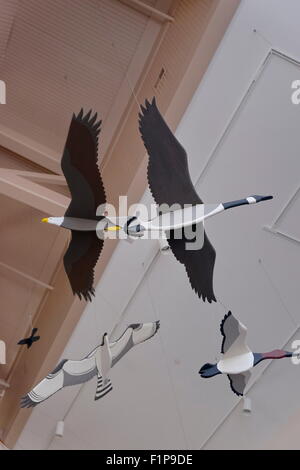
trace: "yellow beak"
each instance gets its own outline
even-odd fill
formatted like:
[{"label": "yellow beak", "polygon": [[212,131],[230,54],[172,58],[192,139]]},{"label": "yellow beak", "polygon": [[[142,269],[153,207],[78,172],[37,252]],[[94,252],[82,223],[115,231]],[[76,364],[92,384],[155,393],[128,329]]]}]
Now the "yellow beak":
[{"label": "yellow beak", "polygon": [[117,231],[121,230],[121,227],[117,225],[115,226],[109,226],[105,228],[105,231]]},{"label": "yellow beak", "polygon": [[42,222],[48,222],[48,218],[44,218],[43,217]]}]

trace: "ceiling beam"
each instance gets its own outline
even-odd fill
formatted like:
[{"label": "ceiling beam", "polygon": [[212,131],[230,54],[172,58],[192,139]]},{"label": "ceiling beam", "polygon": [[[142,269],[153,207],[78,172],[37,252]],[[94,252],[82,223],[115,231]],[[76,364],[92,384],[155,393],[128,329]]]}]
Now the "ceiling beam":
[{"label": "ceiling beam", "polygon": [[64,176],[56,175],[45,173],[41,173],[25,171],[18,171],[18,175],[22,177],[24,177],[32,181],[38,181],[42,183],[58,185],[67,186],[67,184],[66,180]]},{"label": "ceiling beam", "polygon": [[119,0],[120,2],[125,4],[134,9],[154,18],[162,22],[174,22],[174,17],[171,16],[147,4],[146,4],[140,0]]},{"label": "ceiling beam", "polygon": [[53,290],[53,287],[48,284],[45,283],[15,268],[0,261],[0,267],[1,267],[10,271],[34,283],[44,288],[49,290]]},{"label": "ceiling beam", "polygon": [[60,164],[61,155],[45,146],[13,130],[2,125],[0,125],[0,145],[16,154],[21,156],[57,174],[61,174],[62,172]]},{"label": "ceiling beam", "polygon": [[48,182],[51,181],[57,185],[57,177],[50,175],[45,175],[29,172],[8,169],[0,168],[0,193],[22,203],[30,206],[50,216],[62,216],[70,201],[69,198],[59,193],[34,182],[29,179],[32,176]]}]

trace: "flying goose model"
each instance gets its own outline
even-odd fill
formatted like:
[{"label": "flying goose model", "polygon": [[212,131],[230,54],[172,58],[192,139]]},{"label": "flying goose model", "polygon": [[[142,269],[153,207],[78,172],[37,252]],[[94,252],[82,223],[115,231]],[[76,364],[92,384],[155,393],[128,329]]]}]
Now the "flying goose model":
[{"label": "flying goose model", "polygon": [[[184,265],[191,285],[200,298],[209,302],[216,301],[213,289],[213,275],[216,253],[203,228],[204,220],[227,209],[242,205],[258,203],[272,198],[272,196],[252,196],[239,200],[225,203],[204,205],[196,191],[190,177],[186,152],[169,128],[158,110],[154,97],[152,102],[146,101],[139,115],[139,125],[140,133],[149,157],[148,166],[148,183],[155,202],[158,206],[160,215],[155,222],[166,232],[169,245],[176,259]],[[202,238],[201,246],[187,249],[187,243],[191,241],[184,231],[180,230],[178,235],[178,229],[188,226],[195,227]],[[164,224],[163,219],[174,205],[181,208],[176,211],[181,224]],[[150,225],[154,226],[154,221]]]},{"label": "flying goose model", "polygon": [[105,210],[98,215],[100,209],[105,207],[106,201],[105,189],[97,163],[98,157],[98,139],[100,131],[101,121],[97,121],[97,113],[93,115],[91,109],[85,116],[82,108],[78,115],[73,114],[64,149],[61,164],[62,170],[71,194],[71,201],[63,217],[44,217],[42,221],[62,227],[71,231],[71,240],[64,256],[64,265],[73,293],[77,294],[79,298],[91,301],[95,293],[93,285],[94,281],[94,268],[101,253],[106,233],[110,232],[111,236],[121,231],[126,237],[137,238],[143,235],[145,230],[161,230],[161,226],[165,228],[169,227],[168,222],[155,218],[151,221],[139,222],[136,216],[109,217]]},{"label": "flying goose model", "polygon": [[133,347],[149,339],[156,334],[160,326],[159,321],[148,323],[131,324],[123,333],[119,339],[110,343],[106,332],[103,336],[102,343],[93,350],[83,360],[62,360],[56,368],[44,379],[39,383],[25,396],[21,400],[21,407],[34,407],[50,397],[64,387],[73,385],[82,384],[97,376],[97,384],[95,400],[102,398],[112,390],[112,385],[109,376],[110,369]]},{"label": "flying goose model", "polygon": [[251,375],[251,369],[262,361],[269,359],[279,359],[289,357],[298,356],[298,354],[279,349],[264,353],[253,353],[249,348],[246,341],[247,328],[229,312],[224,317],[220,326],[220,330],[223,337],[222,345],[221,349],[222,357],[218,363],[214,364],[207,363],[202,366],[199,372],[202,378],[210,378],[220,374],[227,374],[232,391],[237,395],[242,396]]}]

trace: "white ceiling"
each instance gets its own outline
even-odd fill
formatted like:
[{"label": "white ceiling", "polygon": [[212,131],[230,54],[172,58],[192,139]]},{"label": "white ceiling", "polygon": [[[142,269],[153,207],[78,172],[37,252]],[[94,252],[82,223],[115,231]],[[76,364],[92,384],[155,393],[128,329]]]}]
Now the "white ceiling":
[{"label": "white ceiling", "polygon": [[[80,358],[92,349],[105,331],[110,331],[118,322],[117,335],[128,322],[161,319],[161,328],[157,336],[126,356],[112,372],[113,392],[101,401],[94,403],[95,381],[80,388],[65,389],[35,409],[15,448],[33,449],[139,449],[256,448],[298,445],[294,438],[282,440],[289,432],[289,422],[293,433],[298,430],[300,371],[289,360],[274,361],[248,392],[253,401],[253,414],[244,416],[237,398],[231,392],[226,377],[217,377],[208,381],[201,380],[198,371],[203,362],[213,362],[220,349],[219,323],[226,310],[219,304],[209,305],[199,301],[190,288],[183,269],[171,255],[156,255],[157,246],[155,241],[138,241],[131,245],[124,242],[119,244],[97,288],[96,300],[88,306],[64,352],[63,357]],[[187,149],[194,182],[202,175],[196,187],[206,203],[222,202],[254,194],[273,194],[275,199],[256,206],[238,208],[210,220],[206,225],[207,232],[217,251],[215,274],[215,293],[249,328],[249,345],[258,352],[291,346],[291,340],[300,338],[298,300],[300,255],[299,244],[264,230],[265,225],[271,225],[299,186],[300,163],[299,156],[300,107],[291,104],[291,82],[300,77],[300,67],[273,53],[264,64],[271,46],[295,58],[300,58],[298,35],[299,1],[290,0],[288,9],[278,0],[244,0],[177,130],[177,135]],[[282,230],[295,236],[299,233],[299,216],[296,223],[291,211],[297,211],[300,201],[296,201],[281,222]],[[56,421],[65,417],[65,433],[62,439],[52,439]],[[267,363],[255,369],[254,379],[258,377]],[[151,198],[147,193],[143,200],[149,203]],[[207,161],[211,162],[203,173]]]}]

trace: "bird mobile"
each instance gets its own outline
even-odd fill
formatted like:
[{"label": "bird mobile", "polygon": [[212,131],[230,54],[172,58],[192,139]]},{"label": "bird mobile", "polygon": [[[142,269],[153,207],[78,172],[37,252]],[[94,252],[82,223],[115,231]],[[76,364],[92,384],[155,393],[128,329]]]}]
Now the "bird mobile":
[{"label": "bird mobile", "polygon": [[82,384],[97,376],[97,384],[95,400],[102,398],[112,390],[112,385],[109,377],[110,369],[131,349],[135,346],[149,339],[156,334],[160,325],[158,320],[157,322],[145,323],[131,324],[116,341],[110,342],[106,333],[103,336],[102,343],[81,360],[62,360],[54,370],[44,379],[39,383],[25,396],[21,399],[21,407],[34,407],[44,401],[63,388],[69,386]]},{"label": "bird mobile", "polygon": [[224,317],[221,323],[220,329],[223,339],[221,349],[222,357],[217,363],[213,364],[207,363],[202,366],[199,372],[202,378],[210,378],[220,374],[226,374],[230,382],[230,387],[235,394],[241,396],[243,395],[247,384],[251,376],[251,369],[264,360],[271,359],[281,359],[287,357],[298,356],[298,353],[294,353],[279,349],[264,353],[255,353],[250,350],[246,342],[247,328],[229,312]]},{"label": "bird mobile", "polygon": [[27,345],[27,349],[29,349],[31,347],[33,343],[38,341],[40,338],[40,336],[35,336],[38,330],[38,328],[33,328],[31,333],[30,337],[22,339],[16,344],[21,345]]},{"label": "bird mobile", "polygon": [[[205,232],[203,223],[207,219],[229,209],[244,205],[249,205],[272,199],[272,196],[253,195],[242,199],[215,204],[204,204],[197,193],[190,176],[186,152],[169,128],[161,115],[153,98],[152,102],[146,101],[139,114],[139,130],[148,154],[148,184],[158,209],[156,217],[144,221],[140,216],[111,217],[106,211],[99,212],[99,207],[104,208],[107,201],[102,177],[98,167],[98,144],[101,122],[90,110],[85,116],[83,110],[72,117],[62,157],[61,167],[70,191],[71,201],[63,217],[45,217],[43,221],[71,230],[71,240],[64,256],[64,267],[74,295],[89,301],[95,293],[94,286],[94,269],[102,250],[107,232],[124,233],[128,238],[138,239],[151,232],[157,232],[164,235],[177,261],[184,265],[191,287],[203,301],[216,301],[213,286],[213,277],[216,253]],[[107,335],[103,335],[102,343],[81,360],[64,360],[45,378],[32,389],[21,401],[21,407],[34,407],[65,387],[84,383],[97,376],[96,401],[113,390],[109,376],[111,368],[134,346],[155,336],[160,322],[131,324],[116,341],[110,342]],[[277,350],[266,353],[253,353],[246,344],[246,328],[229,312],[221,322],[222,344],[222,358],[215,364],[205,364],[199,371],[201,377],[209,378],[219,374],[227,374],[232,391],[238,395],[242,395],[250,377],[250,370],[263,360],[291,357],[293,353]],[[186,236],[185,228],[191,228],[202,235],[202,243],[194,249],[186,247],[192,240]],[[36,328],[30,337],[17,344],[27,344],[28,348],[39,338],[34,336]]]},{"label": "bird mobile", "polygon": [[[73,115],[64,150],[61,164],[71,195],[71,202],[63,217],[45,217],[43,221],[63,227],[71,231],[71,240],[64,256],[64,265],[73,293],[91,302],[94,292],[94,269],[103,247],[105,232],[122,230],[127,236],[139,238],[149,231],[167,232],[169,244],[177,260],[184,264],[192,287],[200,297],[209,301],[216,300],[213,290],[213,273],[216,253],[203,229],[203,242],[198,250],[186,250],[187,239],[183,233],[180,237],[176,231],[185,227],[202,226],[204,220],[229,208],[260,202],[271,198],[271,196],[254,196],[231,202],[205,206],[196,192],[190,178],[186,153],[168,127],[159,112],[154,98],[151,104],[147,101],[140,114],[140,132],[149,155],[148,174],[149,186],[156,202],[160,207],[167,206],[156,218],[144,221],[135,216],[111,218],[104,213],[97,216],[97,209],[105,205],[106,197],[102,178],[97,164],[98,156],[98,139],[101,121],[97,121],[97,113],[91,117],[92,110],[85,116],[82,109],[77,116]],[[181,205],[176,211],[171,209],[174,204]],[[193,206],[193,211],[185,205]]]},{"label": "bird mobile", "polygon": [[182,233],[178,236],[179,225],[166,227],[168,243],[176,259],[184,265],[192,288],[200,298],[209,302],[216,301],[213,289],[213,275],[216,253],[205,232],[202,225],[204,220],[225,210],[239,206],[257,203],[265,200],[272,199],[272,196],[253,196],[235,201],[205,206],[196,191],[190,177],[186,152],[167,125],[157,107],[154,97],[151,103],[146,99],[145,106],[141,106],[141,112],[139,116],[139,125],[140,133],[149,157],[148,164],[148,185],[160,212],[169,212],[169,208],[175,205],[183,208],[187,205],[198,208],[193,211],[189,210],[193,217],[182,218],[185,226],[201,225],[197,233],[203,233],[203,242],[200,249],[194,250],[190,248],[186,249],[187,243],[191,241]]}]

